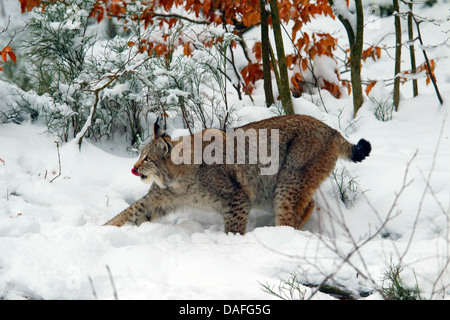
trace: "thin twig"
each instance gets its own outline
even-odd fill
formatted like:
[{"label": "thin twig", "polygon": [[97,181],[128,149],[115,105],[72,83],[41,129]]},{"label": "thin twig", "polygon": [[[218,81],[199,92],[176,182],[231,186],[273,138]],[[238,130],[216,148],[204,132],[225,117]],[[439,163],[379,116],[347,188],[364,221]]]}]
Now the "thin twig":
[{"label": "thin twig", "polygon": [[89,275],[88,279],[91,287],[92,293],[94,297],[94,298],[98,300],[98,296],[97,296],[93,282],[91,277]]},{"label": "thin twig", "polygon": [[60,176],[61,176],[61,164],[60,157],[59,146],[59,142],[57,141],[55,141],[57,149],[58,160],[58,164],[59,170],[57,177],[56,175],[51,181],[50,179],[50,183],[54,181],[54,180]]},{"label": "thin twig", "polygon": [[110,281],[113,289],[113,295],[115,300],[118,300],[117,290],[116,289],[113,279],[111,271],[108,265],[106,265],[106,268],[108,272]]},{"label": "thin twig", "polygon": [[9,27],[10,21],[10,16],[8,16],[8,18],[7,25],[2,29],[4,30],[0,31],[0,34],[4,33],[5,32],[6,32]]}]

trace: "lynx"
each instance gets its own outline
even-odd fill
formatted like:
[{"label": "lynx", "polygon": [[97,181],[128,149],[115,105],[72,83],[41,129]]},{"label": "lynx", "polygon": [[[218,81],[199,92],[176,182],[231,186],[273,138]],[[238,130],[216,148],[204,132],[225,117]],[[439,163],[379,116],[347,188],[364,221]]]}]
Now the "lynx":
[{"label": "lynx", "polygon": [[[257,145],[250,133],[240,142],[249,150],[239,162],[238,149],[231,156],[224,151],[225,147],[239,144],[239,136],[230,136],[223,131],[211,129],[204,130],[187,137],[193,139],[173,140],[156,122],[153,129],[153,140],[143,148],[139,158],[132,169],[133,174],[140,177],[144,183],[152,183],[148,194],[110,220],[104,225],[121,226],[128,222],[138,225],[145,221],[151,221],[160,216],[186,206],[208,208],[220,213],[224,217],[225,232],[245,234],[250,208],[264,208],[275,212],[275,226],[290,226],[298,229],[302,227],[313,212],[314,202],[312,198],[315,191],[331,173],[339,157],[358,163],[370,154],[371,144],[362,138],[357,144],[352,144],[343,138],[340,133],[317,119],[304,115],[291,115],[272,118],[247,124],[239,128],[244,132],[253,132],[260,141]],[[275,134],[265,136],[266,150],[271,150],[272,161],[277,164],[274,174],[262,174],[262,169],[267,168],[270,163],[252,156],[251,152],[261,148],[262,130],[271,130]],[[216,159],[213,163],[207,159],[195,159],[196,155],[188,147],[196,148]],[[211,147],[211,138],[205,139],[207,135],[214,138],[215,149]],[[195,145],[195,141],[200,141],[200,147]],[[185,160],[180,162],[180,157]]]}]

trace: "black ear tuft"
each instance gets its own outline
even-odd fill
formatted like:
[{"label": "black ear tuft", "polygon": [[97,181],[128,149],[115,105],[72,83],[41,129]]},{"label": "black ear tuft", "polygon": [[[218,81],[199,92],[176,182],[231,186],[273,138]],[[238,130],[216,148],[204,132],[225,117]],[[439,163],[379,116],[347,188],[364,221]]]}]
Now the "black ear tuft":
[{"label": "black ear tuft", "polygon": [[161,127],[160,127],[158,123],[159,119],[159,116],[154,124],[153,129],[153,139],[158,139],[156,138],[164,137],[166,134],[165,130]]},{"label": "black ear tuft", "polygon": [[354,162],[360,162],[363,160],[370,154],[371,150],[371,145],[367,140],[363,139],[361,139],[357,144],[352,146],[352,153],[351,160]]}]

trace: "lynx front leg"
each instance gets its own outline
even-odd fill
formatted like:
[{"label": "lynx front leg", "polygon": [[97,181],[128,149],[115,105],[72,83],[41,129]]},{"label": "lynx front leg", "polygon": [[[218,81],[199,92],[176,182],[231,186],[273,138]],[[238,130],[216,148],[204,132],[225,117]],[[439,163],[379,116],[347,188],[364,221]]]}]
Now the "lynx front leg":
[{"label": "lynx front leg", "polygon": [[244,211],[240,211],[236,212],[231,212],[224,215],[225,227],[225,232],[228,233],[238,233],[242,235],[244,235],[246,231],[246,227],[248,219],[248,212]]},{"label": "lynx front leg", "polygon": [[224,212],[223,214],[225,225],[225,233],[234,233],[245,234],[248,220],[248,216],[251,208],[251,203],[247,196],[242,192],[235,195],[229,203],[223,207]]},{"label": "lynx front leg", "polygon": [[154,184],[147,195],[142,198],[113,218],[104,224],[105,226],[110,225],[119,227],[128,222],[139,226],[142,222],[153,220],[158,217],[164,215],[167,211],[173,207],[175,202],[172,198],[172,194],[164,189],[160,189],[157,185]]},{"label": "lynx front leg", "polygon": [[139,225],[143,222],[151,220],[151,213],[152,209],[147,195],[139,200],[135,203],[110,220],[106,223],[104,225],[118,226],[119,227],[123,225],[128,222],[134,224]]}]

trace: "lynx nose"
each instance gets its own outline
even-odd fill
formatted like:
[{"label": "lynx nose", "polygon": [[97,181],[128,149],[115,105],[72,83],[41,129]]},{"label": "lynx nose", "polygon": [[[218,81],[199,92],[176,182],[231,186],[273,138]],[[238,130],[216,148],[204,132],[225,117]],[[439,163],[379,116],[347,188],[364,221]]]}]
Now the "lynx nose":
[{"label": "lynx nose", "polygon": [[133,167],[131,171],[133,175],[140,176],[140,174],[138,172],[136,167]]}]

